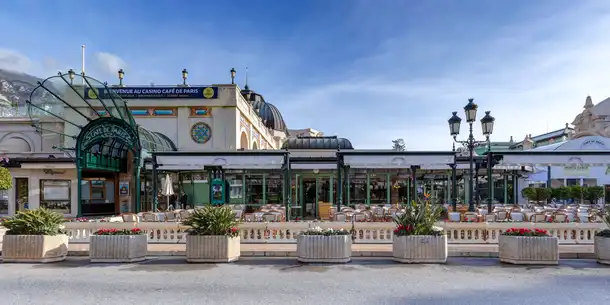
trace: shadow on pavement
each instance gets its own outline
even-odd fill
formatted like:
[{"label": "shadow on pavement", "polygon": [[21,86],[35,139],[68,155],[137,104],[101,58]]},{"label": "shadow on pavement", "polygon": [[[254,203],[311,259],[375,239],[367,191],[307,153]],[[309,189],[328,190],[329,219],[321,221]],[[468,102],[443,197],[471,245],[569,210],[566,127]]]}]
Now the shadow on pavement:
[{"label": "shadow on pavement", "polygon": [[445,265],[411,264],[398,264],[387,258],[353,258],[351,262],[344,264],[310,264],[298,262],[295,257],[286,258],[256,257],[241,258],[239,261],[228,264],[199,264],[187,263],[184,257],[150,257],[144,261],[136,263],[90,263],[87,257],[70,257],[64,261],[50,264],[32,264],[31,268],[42,269],[67,268],[116,268],[120,271],[137,271],[158,272],[171,271],[175,272],[186,271],[209,270],[220,266],[243,267],[251,269],[260,268],[269,268],[281,271],[291,272],[295,271],[306,272],[326,272],[330,270],[345,271],[354,271],[362,268],[385,269],[411,269],[442,268],[448,271],[452,269],[467,269],[475,272],[479,269],[519,269],[528,271],[535,270],[548,270],[569,268],[578,270],[593,269],[610,269],[610,266],[597,264],[594,260],[577,259],[571,260],[561,260],[559,266],[521,266],[500,263],[498,259],[492,258],[450,258]]}]

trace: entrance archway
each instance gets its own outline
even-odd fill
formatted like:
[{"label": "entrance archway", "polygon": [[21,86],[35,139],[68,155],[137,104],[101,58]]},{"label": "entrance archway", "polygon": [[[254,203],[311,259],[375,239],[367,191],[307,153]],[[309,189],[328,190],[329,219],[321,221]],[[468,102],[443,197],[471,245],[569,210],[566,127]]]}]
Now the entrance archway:
[{"label": "entrance archway", "polygon": [[[110,215],[128,212],[141,212],[140,189],[140,172],[144,165],[144,160],[154,151],[175,151],[176,147],[172,141],[164,135],[147,130],[138,125],[125,101],[111,88],[104,83],[87,76],[83,73],[77,74],[72,71],[45,79],[30,93],[30,98],[26,101],[29,116],[33,125],[41,135],[54,143],[54,148],[75,158],[77,177],[77,215]],[[153,200],[157,197],[145,188],[144,196]],[[145,185],[147,175],[143,172]],[[72,84],[84,84],[78,86]]]},{"label": "entrance archway", "polygon": [[[112,117],[103,117],[95,120],[84,127],[78,135],[76,143],[76,155],[78,174],[80,207],[79,214],[86,215],[104,215],[121,213],[127,211],[140,210],[135,198],[139,192],[139,170],[141,151],[141,147],[137,129],[131,126],[123,120]],[[131,198],[129,189],[133,189],[132,194],[136,195]],[[136,207],[131,206],[135,201]]]}]

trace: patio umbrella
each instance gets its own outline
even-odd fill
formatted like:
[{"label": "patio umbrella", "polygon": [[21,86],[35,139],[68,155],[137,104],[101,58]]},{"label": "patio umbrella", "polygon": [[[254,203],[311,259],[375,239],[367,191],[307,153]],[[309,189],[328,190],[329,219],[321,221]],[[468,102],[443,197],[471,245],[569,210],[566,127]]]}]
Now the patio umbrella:
[{"label": "patio umbrella", "polygon": [[162,189],[162,195],[166,196],[167,200],[167,209],[169,209],[170,203],[170,196],[172,196],[174,194],[172,182],[169,174],[167,174],[163,182]]}]

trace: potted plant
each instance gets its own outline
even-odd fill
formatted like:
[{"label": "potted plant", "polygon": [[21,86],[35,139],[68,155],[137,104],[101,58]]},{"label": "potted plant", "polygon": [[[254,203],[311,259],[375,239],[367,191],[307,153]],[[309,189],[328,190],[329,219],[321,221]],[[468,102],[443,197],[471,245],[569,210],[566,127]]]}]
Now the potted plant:
[{"label": "potted plant", "polygon": [[63,221],[63,215],[44,209],[38,209],[19,212],[14,216],[4,220],[2,224],[7,230],[3,239],[2,248],[2,256],[3,262],[15,262],[44,263],[55,262],[65,260],[68,253],[68,237],[64,232],[62,227]]},{"label": "potted plant", "polygon": [[145,260],[147,252],[147,236],[144,231],[139,228],[125,229],[119,229],[112,228],[108,229],[98,229],[90,238],[90,249],[89,247],[90,261],[93,263],[112,263],[137,262]]},{"label": "potted plant", "polygon": [[532,264],[557,265],[559,260],[558,247],[558,238],[549,236],[547,231],[541,229],[511,228],[500,234],[499,239],[499,256],[501,262],[516,264]]},{"label": "potted plant", "polygon": [[405,206],[405,213],[395,218],[394,222],[398,224],[393,233],[393,259],[398,262],[405,263],[446,263],[448,254],[447,238],[442,229],[435,226],[442,212],[442,206],[413,201]]},{"label": "potted plant", "polygon": [[327,229],[323,229],[319,227],[315,227],[307,230],[298,235],[297,240],[297,260],[301,262],[314,263],[346,263],[351,260],[352,248],[352,233],[344,229],[335,230],[331,228]]},{"label": "potted plant", "polygon": [[207,205],[202,208],[194,210],[190,217],[183,221],[183,225],[191,227],[186,232],[186,258],[187,262],[199,263],[228,262],[238,261],[240,254],[240,240],[238,227],[238,222],[232,209],[227,206],[215,207]]},{"label": "potted plant", "polygon": [[603,264],[610,264],[610,207],[608,207],[602,217],[603,222],[606,224],[607,228],[596,233],[594,240],[594,248],[596,256],[597,262]]}]

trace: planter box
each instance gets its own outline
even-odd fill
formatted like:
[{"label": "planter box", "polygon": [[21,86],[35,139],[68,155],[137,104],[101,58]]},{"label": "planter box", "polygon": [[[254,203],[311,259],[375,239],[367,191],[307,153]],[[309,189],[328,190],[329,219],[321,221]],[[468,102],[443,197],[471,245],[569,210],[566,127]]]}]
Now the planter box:
[{"label": "planter box", "polygon": [[120,263],[137,262],[145,260],[147,252],[147,235],[92,235],[90,239],[89,249],[90,261],[93,263]]},{"label": "planter box", "polygon": [[603,264],[610,264],[610,238],[606,237],[595,236],[594,240],[595,244],[594,245],[597,262]]},{"label": "planter box", "polygon": [[559,260],[558,245],[558,239],[555,237],[533,237],[511,236],[499,235],[499,253],[500,261],[502,262],[514,264],[528,264],[551,265],[557,265]]},{"label": "planter box", "polygon": [[38,235],[5,235],[3,239],[2,248],[2,261],[5,263],[46,263],[64,261],[68,253],[68,236],[63,234],[54,236]]},{"label": "planter box", "polygon": [[209,236],[187,235],[186,242],[186,258],[187,262],[198,263],[217,263],[238,261],[240,254],[240,237],[216,236]]},{"label": "planter box", "polygon": [[352,250],[352,235],[318,236],[320,235],[299,235],[297,238],[297,260],[301,262],[314,263],[346,263],[351,260]]},{"label": "planter box", "polygon": [[402,263],[446,263],[448,256],[447,235],[442,235],[438,236],[424,235],[419,236],[415,235],[403,236],[398,237],[394,236],[393,241],[393,260]]}]

